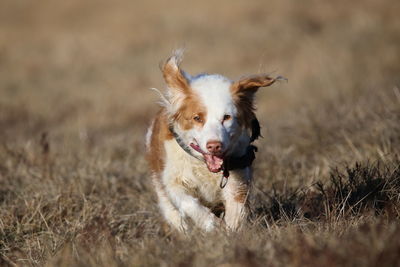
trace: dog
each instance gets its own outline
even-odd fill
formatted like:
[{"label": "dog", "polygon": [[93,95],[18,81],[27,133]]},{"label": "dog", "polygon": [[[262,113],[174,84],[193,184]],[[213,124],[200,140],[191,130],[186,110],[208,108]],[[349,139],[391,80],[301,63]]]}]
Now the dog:
[{"label": "dog", "polygon": [[[193,224],[207,232],[223,226],[235,232],[243,225],[248,212],[248,199],[252,177],[251,165],[255,157],[255,148],[251,143],[261,135],[253,101],[255,94],[260,87],[270,86],[282,77],[273,78],[265,74],[253,75],[234,81],[217,74],[200,74],[193,77],[180,68],[183,51],[177,51],[160,67],[167,86],[166,95],[159,92],[161,97],[161,108],[152,122],[146,135],[147,158],[152,174],[153,183],[158,199],[159,206],[166,221],[174,228],[185,233]],[[218,217],[218,207],[223,207],[223,218]]]}]

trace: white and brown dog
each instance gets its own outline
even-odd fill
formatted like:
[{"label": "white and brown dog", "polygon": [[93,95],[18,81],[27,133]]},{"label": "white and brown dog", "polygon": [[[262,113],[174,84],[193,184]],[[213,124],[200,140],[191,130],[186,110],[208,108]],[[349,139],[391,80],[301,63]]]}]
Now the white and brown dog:
[{"label": "white and brown dog", "polygon": [[[166,61],[162,68],[163,75],[167,86],[167,95],[162,97],[162,106],[147,133],[147,139],[148,159],[152,173],[155,188],[162,213],[169,224],[181,231],[187,230],[189,218],[199,227],[209,232],[219,225],[224,224],[230,229],[237,230],[246,216],[246,206],[252,174],[251,165],[254,158],[254,147],[250,143],[259,136],[259,125],[254,113],[253,97],[259,87],[265,87],[272,84],[277,80],[266,75],[256,75],[244,78],[234,82],[220,75],[201,74],[193,77],[183,71],[180,67],[182,52],[178,51]],[[224,208],[224,218],[220,219],[212,211],[222,204]]]}]

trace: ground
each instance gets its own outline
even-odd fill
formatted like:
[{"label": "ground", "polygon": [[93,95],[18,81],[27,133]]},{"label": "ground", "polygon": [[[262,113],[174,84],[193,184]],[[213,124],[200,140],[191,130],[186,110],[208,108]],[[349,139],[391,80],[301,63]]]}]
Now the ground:
[{"label": "ground", "polygon": [[[397,266],[400,261],[400,58],[400,2],[395,0],[379,1],[300,1],[288,0],[264,2],[206,0],[197,2],[149,0],[144,2],[124,1],[51,1],[5,0],[0,3],[0,265],[55,266],[134,266],[139,265],[222,266]],[[261,90],[256,98],[263,138],[255,142],[259,149],[256,159],[251,214],[243,231],[236,233],[220,231],[210,235],[195,231],[183,237],[164,224],[157,207],[144,154],[144,135],[152,117],[157,111],[158,95],[148,88],[165,89],[158,65],[168,57],[173,49],[186,46],[183,68],[193,74],[202,72],[219,73],[235,79],[248,74],[264,72],[284,76],[289,80]]]}]

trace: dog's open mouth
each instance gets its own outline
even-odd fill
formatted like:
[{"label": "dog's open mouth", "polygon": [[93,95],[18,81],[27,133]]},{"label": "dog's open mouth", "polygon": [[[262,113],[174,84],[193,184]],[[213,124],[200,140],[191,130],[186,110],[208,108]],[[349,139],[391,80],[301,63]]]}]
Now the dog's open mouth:
[{"label": "dog's open mouth", "polygon": [[224,161],[223,156],[215,155],[204,152],[197,144],[191,143],[190,145],[193,149],[202,154],[208,168],[210,172],[216,173],[222,170],[223,163]]}]

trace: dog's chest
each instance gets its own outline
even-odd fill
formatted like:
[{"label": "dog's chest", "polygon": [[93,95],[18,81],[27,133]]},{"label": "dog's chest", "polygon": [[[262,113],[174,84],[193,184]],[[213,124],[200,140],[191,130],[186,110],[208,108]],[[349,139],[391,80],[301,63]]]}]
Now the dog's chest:
[{"label": "dog's chest", "polygon": [[220,189],[219,185],[222,173],[211,173],[207,168],[205,163],[193,157],[187,153],[179,146],[175,140],[170,140],[165,142],[166,156],[165,172],[164,179],[168,180],[163,182],[167,184],[174,183],[184,186],[189,193],[211,204],[220,201]]}]

